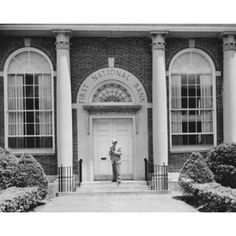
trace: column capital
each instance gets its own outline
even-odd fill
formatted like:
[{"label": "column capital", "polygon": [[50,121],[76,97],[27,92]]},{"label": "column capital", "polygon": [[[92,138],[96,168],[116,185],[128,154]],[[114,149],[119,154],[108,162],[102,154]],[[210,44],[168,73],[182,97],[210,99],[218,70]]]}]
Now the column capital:
[{"label": "column capital", "polygon": [[162,32],[151,32],[152,44],[152,50],[165,50],[165,39],[168,33],[169,32],[165,32],[161,31]]},{"label": "column capital", "polygon": [[70,50],[70,42],[69,42],[70,40],[71,30],[54,30],[51,32],[53,32],[56,38],[56,48],[59,49],[65,49]]},{"label": "column capital", "polygon": [[223,51],[234,50],[236,50],[236,38],[235,40],[236,33],[234,32],[230,32],[228,33],[226,32],[222,34],[223,40]]}]

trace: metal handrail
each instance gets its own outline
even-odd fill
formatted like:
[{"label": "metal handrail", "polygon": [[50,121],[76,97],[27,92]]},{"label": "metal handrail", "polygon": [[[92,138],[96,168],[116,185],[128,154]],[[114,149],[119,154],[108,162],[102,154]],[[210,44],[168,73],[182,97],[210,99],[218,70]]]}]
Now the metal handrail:
[{"label": "metal handrail", "polygon": [[82,165],[83,159],[80,159],[78,162],[78,186],[80,186],[82,181]]},{"label": "metal handrail", "polygon": [[74,168],[71,166],[62,166],[58,167],[58,191],[61,192],[71,192],[76,191],[76,187],[77,185],[80,186],[82,181],[82,164],[83,160],[81,158],[77,163],[77,165],[73,166],[76,168]]}]

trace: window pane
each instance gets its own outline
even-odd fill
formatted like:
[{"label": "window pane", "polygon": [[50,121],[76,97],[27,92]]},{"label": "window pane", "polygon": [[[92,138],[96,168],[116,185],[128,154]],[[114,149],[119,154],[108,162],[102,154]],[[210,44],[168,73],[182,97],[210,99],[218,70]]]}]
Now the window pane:
[{"label": "window pane", "polygon": [[33,74],[26,74],[25,77],[25,84],[28,85],[33,85]]},{"label": "window pane", "polygon": [[202,135],[202,144],[208,145],[212,145],[213,143],[213,135]]},{"label": "window pane", "polygon": [[34,99],[30,98],[24,99],[25,101],[25,110],[33,110],[34,108]]},{"label": "window pane", "polygon": [[26,97],[34,97],[34,95],[33,91],[34,87],[32,86],[26,86]]},{"label": "window pane", "polygon": [[172,75],[171,80],[171,97],[172,95],[171,106],[173,108],[181,108],[181,76],[179,75]]},{"label": "window pane", "polygon": [[182,97],[182,108],[187,108],[187,97]]},{"label": "window pane", "polygon": [[172,114],[172,133],[182,133],[182,112],[180,111],[177,112],[173,111]]}]

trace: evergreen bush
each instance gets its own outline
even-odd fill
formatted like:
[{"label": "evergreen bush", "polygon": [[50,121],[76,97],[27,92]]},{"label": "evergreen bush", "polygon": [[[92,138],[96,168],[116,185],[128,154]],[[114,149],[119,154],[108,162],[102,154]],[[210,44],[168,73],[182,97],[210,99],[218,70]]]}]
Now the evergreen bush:
[{"label": "evergreen bush", "polygon": [[180,171],[179,179],[179,183],[183,190],[187,193],[188,193],[190,189],[189,189],[193,183],[206,183],[213,182],[214,180],[214,175],[210,169],[208,167],[205,161],[200,153],[192,153],[189,158],[184,164]]},{"label": "evergreen bush", "polygon": [[224,186],[228,186],[234,188],[236,188],[236,144],[230,143],[232,144],[221,144],[211,149],[206,158],[208,167],[211,169],[215,176],[215,181],[219,183]]},{"label": "evergreen bush", "polygon": [[16,157],[12,154],[6,150],[0,147],[0,189],[5,189],[13,185],[13,172],[14,172],[17,165],[18,161],[17,157]]},{"label": "evergreen bush", "polygon": [[5,212],[25,212],[30,210],[39,205],[42,199],[40,196],[39,189],[38,187],[30,187],[22,188],[10,187],[2,192],[0,196],[0,211]]},{"label": "evergreen bush", "polygon": [[208,212],[236,212],[236,189],[233,189],[229,187],[225,187],[215,182],[211,182],[211,183],[200,184],[194,183],[190,186],[189,191],[192,195],[196,204],[197,201],[198,206],[198,210]]},{"label": "evergreen bush", "polygon": [[25,153],[23,153],[17,165],[13,175],[14,175],[14,186],[19,187],[30,187],[37,186],[39,187],[40,197],[45,198],[48,192],[48,181],[45,174],[43,169],[40,164],[36,161],[32,155]]}]

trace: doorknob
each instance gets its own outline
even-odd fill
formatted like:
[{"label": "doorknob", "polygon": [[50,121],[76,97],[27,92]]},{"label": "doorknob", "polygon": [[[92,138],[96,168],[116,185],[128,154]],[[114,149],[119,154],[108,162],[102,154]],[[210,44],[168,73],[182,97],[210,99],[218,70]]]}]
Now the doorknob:
[{"label": "doorknob", "polygon": [[104,157],[101,157],[101,160],[106,160],[108,158]]}]

